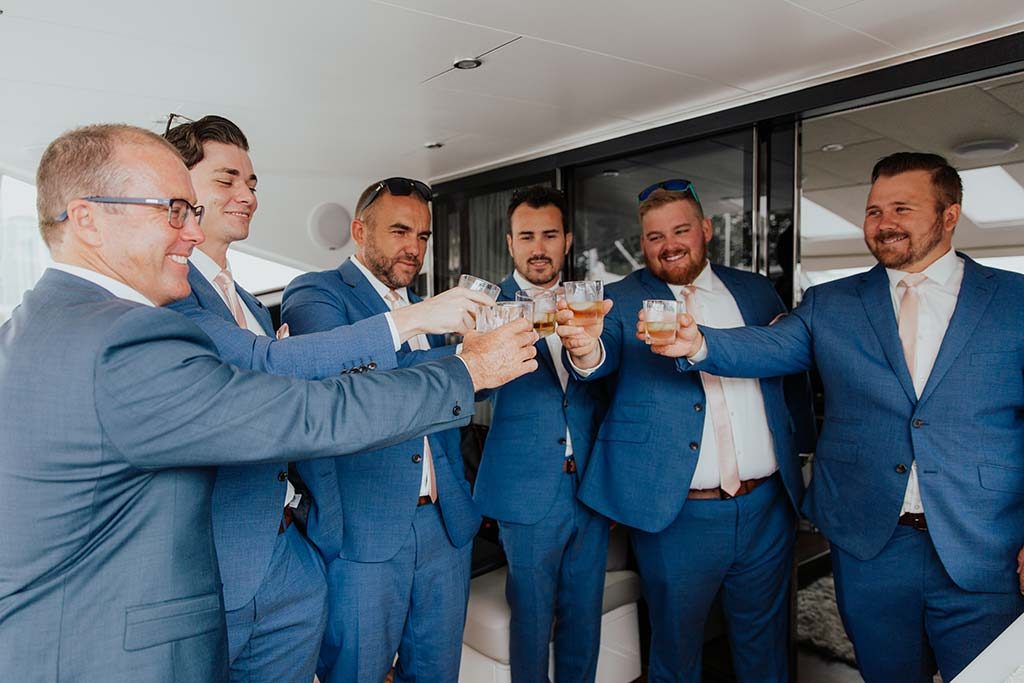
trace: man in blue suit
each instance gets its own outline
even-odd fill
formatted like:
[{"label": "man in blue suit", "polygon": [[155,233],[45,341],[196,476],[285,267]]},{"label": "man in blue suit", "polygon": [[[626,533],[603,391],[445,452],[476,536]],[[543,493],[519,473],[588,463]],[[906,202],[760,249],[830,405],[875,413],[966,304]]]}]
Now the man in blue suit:
[{"label": "man in blue suit", "polygon": [[[232,122],[220,116],[209,116],[171,128],[166,137],[180,152],[189,170],[200,203],[206,207],[203,224],[206,239],[191,255],[188,278],[192,294],[169,306],[191,318],[213,339],[225,361],[242,368],[309,379],[319,379],[343,373],[395,368],[395,344],[408,329],[410,308],[396,322],[390,312],[318,334],[276,340],[269,312],[258,300],[233,281],[227,255],[230,244],[248,238],[250,222],[257,209],[256,178],[249,155],[246,135]],[[213,492],[213,525],[224,592],[232,680],[308,683],[312,679],[326,618],[326,583],[320,555],[291,522],[300,497],[289,480],[286,464],[219,468]],[[457,288],[458,296],[441,312],[433,301],[420,305],[420,309],[432,307],[435,317],[459,322],[481,294]],[[393,341],[391,327],[399,334]]]},{"label": "man in blue suit", "polygon": [[[376,448],[466,421],[476,389],[491,388],[533,369],[534,335],[525,324],[468,340],[460,359],[443,359],[411,369],[310,382],[241,371],[221,361],[211,340],[186,317],[159,307],[189,294],[187,257],[203,238],[190,177],[175,149],[154,133],[128,126],[92,126],[63,134],[42,154],[37,181],[41,231],[55,261],[0,331],[0,507],[11,519],[0,539],[0,657],[5,677],[22,681],[128,681],[204,683],[227,680],[226,635],[210,508],[215,466],[283,462]],[[377,418],[394,395],[410,395],[425,402],[421,409],[383,422]]]},{"label": "man in blue suit", "polygon": [[879,262],[870,271],[809,289],[795,313],[771,328],[697,329],[690,320],[681,320],[680,341],[659,351],[670,356],[693,356],[695,364],[681,357],[677,366],[687,376],[699,371],[738,377],[772,376],[817,367],[825,387],[825,419],[804,512],[830,539],[839,608],[866,682],[929,681],[932,654],[945,681],[952,679],[1024,610],[1024,579],[1019,574],[1024,548],[1024,276],[982,266],[952,249],[952,236],[961,212],[962,188],[958,173],[939,155],[896,152],[874,166],[864,222],[865,243]]},{"label": "man in blue suit", "polygon": [[[328,617],[317,675],[326,683],[383,680],[398,653],[394,681],[455,681],[458,675],[470,575],[471,543],[481,521],[464,476],[458,429],[421,437],[378,451],[298,468],[312,490],[317,510],[308,532],[327,563]],[[421,268],[430,234],[429,187],[419,181],[392,177],[369,186],[358,199],[351,227],[357,253],[335,270],[299,276],[285,291],[281,316],[295,334],[316,333],[414,304],[419,300],[408,287]],[[402,367],[453,354],[438,335],[420,335],[407,341],[398,355]],[[383,423],[401,414],[422,409],[412,396],[398,395],[379,418]]]},{"label": "man in blue suit", "polygon": [[584,504],[629,527],[652,624],[649,681],[700,681],[704,625],[715,597],[721,594],[738,681],[788,681],[788,588],[792,566],[796,513],[804,494],[797,448],[811,436],[797,433],[795,416],[807,430],[812,423],[806,376],[797,376],[790,391],[791,412],[783,379],[723,381],[674,371],[674,363],[653,353],[634,333],[636,316],[645,299],[682,300],[690,311],[726,326],[767,323],[786,310],[768,280],[760,275],[709,264],[705,250],[713,231],[691,183],[673,179],[649,187],[640,194],[641,243],[647,267],[606,288],[614,306],[605,320],[586,329],[574,326],[568,311],[560,315],[571,324],[561,327],[575,374],[588,382],[615,374],[615,387],[609,411],[599,431],[580,493]]},{"label": "man in blue suit", "polygon": [[[560,336],[552,334],[537,342],[539,369],[491,394],[493,416],[475,486],[474,497],[484,515],[498,520],[501,542],[508,561],[506,595],[511,611],[510,665],[513,681],[548,681],[549,644],[554,624],[555,679],[566,683],[593,681],[596,675],[608,537],[608,521],[582,504],[576,495],[607,400],[603,382],[580,383],[562,365]],[[514,194],[508,208],[508,248],[514,263],[514,272],[501,283],[501,300],[513,301],[518,291],[554,290],[560,282],[560,274],[573,237],[566,230],[565,198],[559,190],[536,185]]]}]

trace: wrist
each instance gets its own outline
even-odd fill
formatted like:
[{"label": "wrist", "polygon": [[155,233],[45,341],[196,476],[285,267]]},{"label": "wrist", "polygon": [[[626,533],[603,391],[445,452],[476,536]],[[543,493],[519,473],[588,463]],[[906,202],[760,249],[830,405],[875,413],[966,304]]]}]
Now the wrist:
[{"label": "wrist", "polygon": [[405,342],[419,334],[425,333],[420,323],[419,316],[415,305],[399,308],[392,311],[392,318],[395,324],[401,343]]}]

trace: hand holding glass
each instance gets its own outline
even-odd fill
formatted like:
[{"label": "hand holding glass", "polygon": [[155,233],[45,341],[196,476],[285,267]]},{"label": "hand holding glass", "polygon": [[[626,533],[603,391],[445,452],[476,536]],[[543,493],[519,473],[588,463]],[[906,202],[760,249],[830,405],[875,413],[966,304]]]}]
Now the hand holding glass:
[{"label": "hand holding glass", "polygon": [[644,300],[643,304],[646,336],[648,343],[661,346],[673,343],[676,339],[677,319],[679,308],[678,302],[674,300]]}]

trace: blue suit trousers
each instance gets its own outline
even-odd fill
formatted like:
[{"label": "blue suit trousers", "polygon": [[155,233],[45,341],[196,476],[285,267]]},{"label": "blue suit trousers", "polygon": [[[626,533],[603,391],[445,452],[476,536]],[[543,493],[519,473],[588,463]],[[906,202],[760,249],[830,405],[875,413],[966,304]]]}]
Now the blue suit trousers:
[{"label": "blue suit trousers", "polygon": [[577,499],[578,479],[576,474],[565,474],[550,511],[539,522],[529,525],[499,521],[500,539],[509,563],[505,594],[511,610],[510,664],[512,679],[517,683],[548,682],[549,647],[553,622],[555,626],[555,680],[559,683],[585,683],[594,681],[600,643],[600,632],[609,525],[608,520],[591,511]]},{"label": "blue suit trousers", "polygon": [[943,680],[950,681],[1024,611],[1024,597],[1016,593],[995,592],[991,593],[968,592],[956,585],[943,566],[928,532],[898,525],[894,533],[879,555],[869,560],[860,560],[832,543],[831,550],[838,605],[846,630],[854,645],[859,667],[866,683],[887,683],[894,681],[909,683],[930,682],[932,656],[938,664]]},{"label": "blue suit trousers", "polygon": [[394,678],[395,683],[418,681],[456,682],[458,677],[470,579],[472,543],[456,549],[448,539],[438,505],[424,505],[417,508],[408,538],[396,555],[385,562],[357,562],[337,557],[330,560],[327,569],[330,620],[325,632],[317,670],[321,683],[359,683],[384,680],[397,652],[398,656]]},{"label": "blue suit trousers", "polygon": [[320,643],[326,623],[326,605],[327,591],[324,567],[318,552],[293,524],[277,537],[267,574],[252,600],[241,608],[226,613],[231,681],[237,683],[310,683],[314,672]]},{"label": "blue suit trousers", "polygon": [[665,529],[656,533],[630,530],[652,626],[649,683],[700,683],[705,623],[716,595],[721,594],[737,680],[741,683],[757,681],[788,683],[788,644],[789,590],[795,538],[795,513],[778,475],[746,495],[726,500],[687,500],[677,518]]}]

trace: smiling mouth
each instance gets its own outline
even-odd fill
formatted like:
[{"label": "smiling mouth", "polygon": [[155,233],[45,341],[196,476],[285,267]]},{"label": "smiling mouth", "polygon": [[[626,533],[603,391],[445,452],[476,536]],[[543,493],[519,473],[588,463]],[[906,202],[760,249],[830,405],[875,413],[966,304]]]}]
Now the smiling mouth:
[{"label": "smiling mouth", "polygon": [[908,235],[904,234],[885,234],[887,235],[882,235],[876,238],[876,242],[883,245],[892,245],[904,241],[908,239]]},{"label": "smiling mouth", "polygon": [[226,214],[242,218],[246,220],[251,220],[251,213],[232,211],[227,211]]},{"label": "smiling mouth", "polygon": [[682,259],[686,256],[686,252],[680,252],[676,254],[666,255],[661,257],[661,260],[670,263],[678,261]]},{"label": "smiling mouth", "polygon": [[188,261],[188,255],[170,254],[169,253],[168,258],[174,262],[180,265],[187,265]]}]

